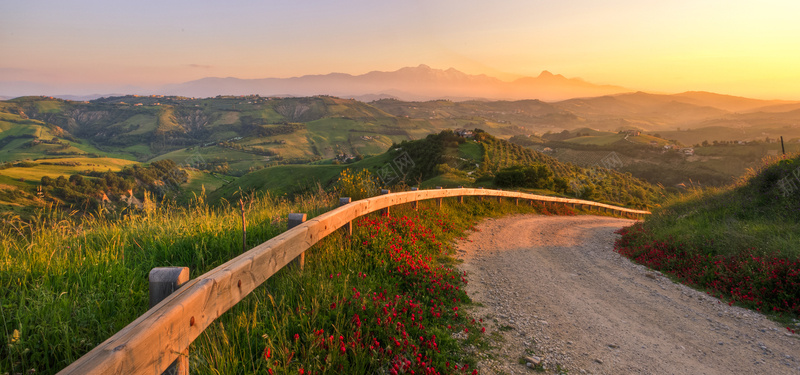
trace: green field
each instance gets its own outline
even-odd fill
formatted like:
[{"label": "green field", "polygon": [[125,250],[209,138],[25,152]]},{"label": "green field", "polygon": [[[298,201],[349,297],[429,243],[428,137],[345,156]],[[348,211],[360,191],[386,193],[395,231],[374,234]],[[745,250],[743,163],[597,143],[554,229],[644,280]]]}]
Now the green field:
[{"label": "green field", "polygon": [[617,134],[609,134],[611,135],[595,136],[585,136],[572,138],[565,141],[578,144],[601,145],[609,145],[619,141],[622,141],[625,137],[625,135]]},{"label": "green field", "polygon": [[[77,157],[75,158],[61,158],[35,161],[36,166],[30,167],[16,167],[0,170],[0,175],[5,176],[17,182],[38,185],[42,177],[47,176],[52,178],[56,178],[60,176],[67,178],[71,175],[86,171],[111,171],[116,172],[128,165],[137,164],[137,162],[123,159],[105,158],[89,158]],[[45,163],[76,163],[77,165],[59,165],[53,164],[49,165]]]}]

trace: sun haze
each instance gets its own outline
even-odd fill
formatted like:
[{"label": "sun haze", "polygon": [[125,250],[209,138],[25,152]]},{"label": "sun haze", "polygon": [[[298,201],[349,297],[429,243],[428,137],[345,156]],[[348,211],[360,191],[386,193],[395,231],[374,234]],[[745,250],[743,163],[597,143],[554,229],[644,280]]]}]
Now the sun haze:
[{"label": "sun haze", "polygon": [[318,1],[212,2],[178,1],[165,2],[147,1],[116,3],[93,1],[4,2],[0,7],[0,84],[24,83],[52,85],[71,93],[111,90],[154,89],[163,85],[208,77],[266,78],[337,72],[356,74],[425,64],[440,69],[454,68],[472,74],[485,74],[506,80],[537,75],[544,70],[601,84],[610,84],[654,92],[677,92],[699,90],[762,98],[800,99],[800,51],[796,47],[800,24],[793,18],[800,13],[800,3],[789,1],[744,2],[716,1],[510,1],[488,2],[443,1],[369,1],[349,0],[338,2]]}]

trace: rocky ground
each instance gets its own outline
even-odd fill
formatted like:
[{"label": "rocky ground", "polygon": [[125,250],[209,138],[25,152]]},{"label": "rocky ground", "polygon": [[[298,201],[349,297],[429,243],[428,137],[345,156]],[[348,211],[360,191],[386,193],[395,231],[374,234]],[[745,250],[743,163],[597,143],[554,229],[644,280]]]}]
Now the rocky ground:
[{"label": "rocky ground", "polygon": [[549,216],[527,215],[484,220],[477,231],[458,244],[458,256],[465,261],[459,267],[468,272],[470,282],[467,291],[479,305],[472,310],[475,316],[483,318],[493,348],[480,354],[479,368],[482,374],[520,374],[543,370],[547,373],[594,374],[800,374],[800,338],[758,313],[729,305],[705,294],[675,283],[658,273],[633,263],[613,252],[614,230],[633,224],[631,220],[591,216]]}]

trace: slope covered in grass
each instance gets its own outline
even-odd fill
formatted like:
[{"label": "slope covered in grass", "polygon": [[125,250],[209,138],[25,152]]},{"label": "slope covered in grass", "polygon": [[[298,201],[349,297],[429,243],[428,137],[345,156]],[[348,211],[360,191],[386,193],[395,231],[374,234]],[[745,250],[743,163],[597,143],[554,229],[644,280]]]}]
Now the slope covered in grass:
[{"label": "slope covered in grass", "polygon": [[800,220],[800,157],[768,161],[730,188],[700,191],[677,200],[657,211],[643,223],[624,230],[616,246],[620,253],[653,268],[672,275],[688,284],[704,288],[713,294],[755,309],[796,316],[800,313]]},{"label": "slope covered in grass", "polygon": [[[463,347],[479,345],[481,325],[462,311],[470,300],[463,291],[464,279],[454,268],[450,240],[460,236],[480,218],[515,212],[547,212],[543,207],[473,200],[469,205],[446,203],[441,209],[433,209],[434,202],[422,202],[418,211],[396,206],[390,216],[371,215],[355,221],[352,238],[336,232],[308,250],[304,272],[292,266],[283,269],[207,329],[189,350],[193,374],[298,373],[301,368],[319,373],[388,373],[396,367],[424,372],[431,368],[442,373],[469,373],[472,361]],[[242,253],[241,216],[238,205],[213,208],[197,201],[190,209],[157,209],[115,220],[86,218],[74,223],[66,213],[45,212],[33,223],[0,223],[0,307],[5,343],[0,348],[0,373],[56,373],[145,312],[148,304],[147,274],[153,267],[188,266],[192,279]],[[335,202],[332,196],[310,196],[290,202],[266,197],[251,197],[246,203],[248,249],[285,231],[288,212],[306,212],[312,217],[330,209]]]},{"label": "slope covered in grass", "polygon": [[[493,186],[493,178],[498,171],[510,167],[544,165],[551,171],[557,181],[552,190],[563,195],[635,207],[647,208],[660,201],[663,196],[661,189],[644,181],[635,178],[628,174],[604,167],[584,168],[568,163],[562,163],[550,156],[492,136],[485,132],[477,131],[474,140],[461,137],[450,131],[444,131],[421,140],[402,143],[388,152],[391,160],[402,160],[406,156],[411,162],[406,161],[402,163],[393,162],[392,166],[409,185],[432,179],[444,186],[470,185]],[[480,149],[480,158],[476,156]]]}]

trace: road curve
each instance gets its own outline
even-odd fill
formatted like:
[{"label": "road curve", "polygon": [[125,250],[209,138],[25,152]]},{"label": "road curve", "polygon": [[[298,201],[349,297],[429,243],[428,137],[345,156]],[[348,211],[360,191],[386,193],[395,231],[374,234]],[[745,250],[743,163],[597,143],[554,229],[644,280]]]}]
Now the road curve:
[{"label": "road curve", "polygon": [[519,362],[520,358],[533,355],[541,358],[548,373],[558,373],[560,368],[576,374],[800,374],[800,339],[775,323],[754,312],[722,303],[717,299],[673,282],[660,274],[630,262],[613,251],[614,230],[633,224],[631,220],[592,216],[548,216],[527,215],[484,220],[477,227],[478,231],[457,244],[459,258],[465,260],[459,267],[468,273],[469,283],[467,291],[478,305],[472,313],[484,319],[488,335],[496,344],[492,350],[480,353],[479,369],[485,374],[522,374],[531,371]]}]

